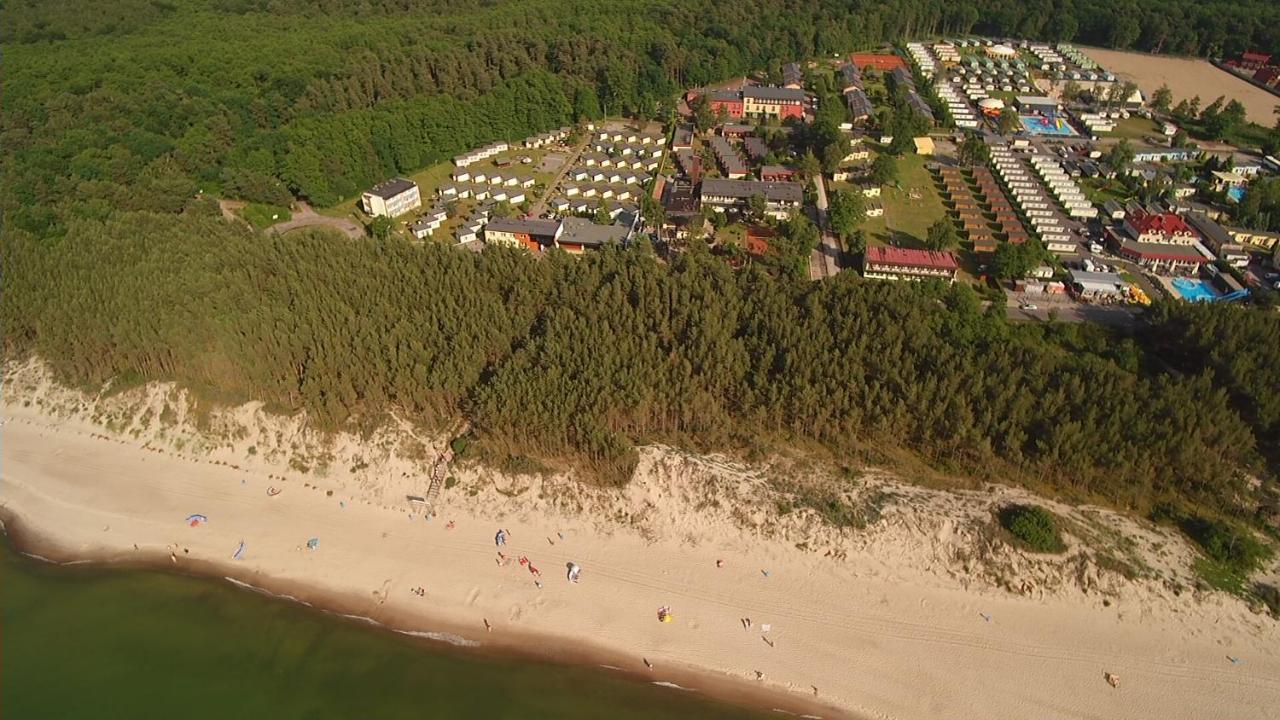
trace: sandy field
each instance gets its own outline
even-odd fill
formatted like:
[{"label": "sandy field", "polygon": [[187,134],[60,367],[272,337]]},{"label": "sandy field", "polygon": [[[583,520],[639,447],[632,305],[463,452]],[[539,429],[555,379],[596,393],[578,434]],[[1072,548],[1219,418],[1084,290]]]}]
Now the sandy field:
[{"label": "sandy field", "polygon": [[[105,398],[54,387],[38,365],[7,373],[0,431],[0,509],[25,548],[56,560],[94,559],[161,564],[182,571],[224,576],[418,633],[452,632],[454,641],[498,650],[507,645],[560,658],[581,656],[662,681],[820,717],[915,718],[1271,718],[1280,704],[1280,632],[1276,621],[1232,597],[1193,589],[1190,550],[1175,535],[1106,511],[1046,503],[1069,522],[1071,550],[1057,558],[1032,557],[1010,548],[992,533],[991,508],[1028,495],[1000,486],[951,491],[925,489],[868,471],[843,498],[863,513],[865,528],[832,529],[811,511],[779,509],[789,483],[821,481],[822,471],[783,461],[757,467],[660,448],[645,448],[636,479],[623,491],[605,492],[560,477],[500,476],[477,468],[454,467],[457,483],[441,494],[434,518],[407,504],[404,494],[424,491],[424,467],[444,446],[401,426],[362,440],[343,436],[322,443],[300,419],[271,417],[251,404],[196,423],[181,392],[160,384]],[[1135,567],[1136,581],[1099,566],[1093,544],[1127,548],[1118,561]],[[582,566],[581,583],[566,580],[568,562]],[[670,606],[675,622],[657,622],[660,606]],[[506,547],[494,546],[498,528],[510,531]],[[524,555],[542,574],[537,577],[516,560]],[[194,512],[209,519],[195,528],[185,522]]]},{"label": "sandy field", "polygon": [[1123,78],[1133,80],[1147,98],[1163,84],[1172,90],[1174,104],[1183,99],[1189,100],[1198,94],[1204,107],[1220,96],[1238,100],[1245,106],[1248,119],[1267,127],[1273,126],[1276,120],[1274,109],[1280,103],[1280,98],[1258,88],[1202,59],[1178,58],[1096,48],[1082,48],[1084,53],[1104,68]]}]

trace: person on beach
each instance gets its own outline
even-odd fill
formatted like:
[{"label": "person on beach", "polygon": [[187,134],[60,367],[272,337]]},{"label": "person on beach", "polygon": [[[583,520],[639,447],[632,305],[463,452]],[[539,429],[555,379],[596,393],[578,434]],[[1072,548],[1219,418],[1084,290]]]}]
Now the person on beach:
[{"label": "person on beach", "polygon": [[506,543],[507,535],[505,530],[499,529],[495,537],[495,546],[504,546]]},{"label": "person on beach", "polygon": [[487,632],[491,632],[492,628],[491,625],[487,619],[488,618],[484,618],[483,621],[485,628]]}]

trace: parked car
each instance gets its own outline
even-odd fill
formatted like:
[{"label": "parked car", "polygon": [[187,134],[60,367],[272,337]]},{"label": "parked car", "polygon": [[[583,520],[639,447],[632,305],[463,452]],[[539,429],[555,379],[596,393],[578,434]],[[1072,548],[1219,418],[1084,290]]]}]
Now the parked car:
[{"label": "parked car", "polygon": [[1037,305],[1030,303],[1024,303],[1019,307],[1023,310],[1029,311],[1033,311],[1038,309]]}]

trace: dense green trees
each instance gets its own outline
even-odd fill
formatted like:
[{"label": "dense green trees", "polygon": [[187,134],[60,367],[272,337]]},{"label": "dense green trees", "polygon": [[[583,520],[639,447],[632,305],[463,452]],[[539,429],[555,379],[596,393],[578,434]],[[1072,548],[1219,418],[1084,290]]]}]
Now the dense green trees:
[{"label": "dense green trees", "polygon": [[[39,352],[66,381],[100,382],[112,377],[175,379],[227,399],[259,398],[284,411],[306,410],[319,425],[333,427],[393,410],[428,423],[466,414],[491,447],[575,464],[611,481],[625,478],[634,459],[633,443],[658,440],[712,448],[801,438],[873,460],[908,450],[945,469],[988,477],[1023,478],[1138,508],[1172,496],[1224,507],[1247,501],[1253,491],[1238,472],[1260,467],[1256,447],[1275,442],[1278,409],[1251,389],[1275,381],[1276,318],[1229,308],[1178,309],[1162,321],[1186,376],[1132,358],[1139,349],[1086,327],[1009,326],[1000,313],[985,314],[969,288],[868,282],[849,275],[824,283],[808,283],[801,267],[777,275],[755,265],[734,273],[723,261],[697,249],[665,266],[645,252],[613,249],[580,259],[558,254],[539,260],[519,251],[457,252],[448,247],[302,233],[270,238],[223,222],[203,203],[179,215],[136,211],[108,221],[76,220],[62,241],[50,244],[23,230],[6,235],[2,329],[10,355]],[[802,260],[817,238],[812,223],[799,219],[776,239]],[[1198,369],[1197,352],[1213,359],[1215,378]]]},{"label": "dense green trees", "polygon": [[[60,234],[74,218],[103,218],[120,207],[173,211],[194,188],[279,206],[294,192],[323,205],[351,195],[374,181],[424,165],[476,144],[618,111],[650,116],[685,87],[722,80],[785,60],[841,52],[924,35],[978,32],[1079,41],[1185,53],[1280,50],[1280,9],[1273,3],[1136,0],[1128,3],[985,0],[858,0],[849,3],[748,0],[730,5],[705,0],[677,3],[638,0],[546,2],[517,0],[459,5],[438,0],[377,3],[366,0],[223,0],[212,5],[192,0],[70,0],[58,3],[13,0],[0,7],[0,38],[7,73],[0,93],[0,137],[5,151],[0,208],[9,226]],[[911,113],[896,113],[893,135],[919,135]]]}]

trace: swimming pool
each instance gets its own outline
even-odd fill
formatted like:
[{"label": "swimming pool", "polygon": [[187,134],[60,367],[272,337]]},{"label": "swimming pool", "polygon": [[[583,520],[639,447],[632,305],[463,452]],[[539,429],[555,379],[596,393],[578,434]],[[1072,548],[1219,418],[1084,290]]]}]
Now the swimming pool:
[{"label": "swimming pool", "polygon": [[1211,301],[1218,299],[1218,294],[1206,281],[1188,278],[1175,278],[1170,282],[1174,289],[1183,299],[1190,302]]},{"label": "swimming pool", "polygon": [[1063,136],[1068,137],[1078,135],[1064,118],[1049,118],[1037,115],[1020,115],[1019,119],[1026,132],[1037,135]]}]

